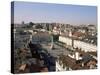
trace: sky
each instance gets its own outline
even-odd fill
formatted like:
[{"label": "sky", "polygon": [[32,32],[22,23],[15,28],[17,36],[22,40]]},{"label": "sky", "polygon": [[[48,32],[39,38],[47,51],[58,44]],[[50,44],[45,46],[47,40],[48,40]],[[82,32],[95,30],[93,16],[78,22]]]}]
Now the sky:
[{"label": "sky", "polygon": [[40,22],[38,23],[42,22],[46,22],[50,23],[54,22],[59,23],[63,23],[75,25],[90,24],[95,24],[96,26],[97,22],[97,7],[95,6],[90,6],[76,5],[62,4],[58,4],[42,3],[26,2],[18,2],[18,1],[14,3],[14,23],[22,23],[23,20],[26,23],[33,22],[35,23]]}]

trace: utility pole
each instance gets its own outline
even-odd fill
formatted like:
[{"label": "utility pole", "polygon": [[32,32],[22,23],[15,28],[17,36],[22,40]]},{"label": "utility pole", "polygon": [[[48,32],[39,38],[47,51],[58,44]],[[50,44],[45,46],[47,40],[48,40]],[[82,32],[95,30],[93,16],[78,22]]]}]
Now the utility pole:
[{"label": "utility pole", "polygon": [[49,24],[49,28],[51,39],[51,48],[50,46],[51,50],[54,48],[54,43],[52,30]]}]

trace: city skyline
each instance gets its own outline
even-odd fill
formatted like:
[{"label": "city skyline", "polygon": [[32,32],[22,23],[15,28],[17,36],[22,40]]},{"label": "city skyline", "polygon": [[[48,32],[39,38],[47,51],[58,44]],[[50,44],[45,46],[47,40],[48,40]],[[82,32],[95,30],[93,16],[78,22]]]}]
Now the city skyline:
[{"label": "city skyline", "polygon": [[32,22],[36,23],[38,22],[42,22],[47,23],[45,22],[51,23],[55,22],[60,23],[65,23],[75,25],[90,24],[98,25],[97,24],[97,7],[95,6],[90,6],[76,5],[62,4],[58,4],[44,3],[24,2],[20,2],[16,1],[18,2],[15,1],[14,6],[14,23],[22,23],[23,20],[26,23]]}]

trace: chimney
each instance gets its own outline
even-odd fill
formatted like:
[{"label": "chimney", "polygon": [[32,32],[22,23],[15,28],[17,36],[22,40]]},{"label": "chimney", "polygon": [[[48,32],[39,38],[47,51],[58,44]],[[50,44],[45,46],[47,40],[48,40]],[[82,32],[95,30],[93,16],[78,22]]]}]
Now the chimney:
[{"label": "chimney", "polygon": [[75,59],[78,60],[79,60],[79,52],[75,52]]},{"label": "chimney", "polygon": [[32,41],[32,35],[30,35],[30,41]]},{"label": "chimney", "polygon": [[71,38],[72,35],[72,31],[69,31],[69,35]]},{"label": "chimney", "polygon": [[82,61],[82,67],[84,67],[84,63]]}]

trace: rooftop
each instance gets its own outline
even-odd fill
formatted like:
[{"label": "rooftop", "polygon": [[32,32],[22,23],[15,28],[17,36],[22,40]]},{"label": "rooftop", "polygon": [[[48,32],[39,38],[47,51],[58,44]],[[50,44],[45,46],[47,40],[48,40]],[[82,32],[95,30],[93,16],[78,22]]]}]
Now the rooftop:
[{"label": "rooftop", "polygon": [[[97,62],[95,59],[90,57],[91,56],[84,55],[82,59],[83,60],[76,60],[68,56],[62,55],[60,55],[59,60],[58,58],[59,62],[60,65],[62,60],[63,66],[63,67],[67,66],[65,67],[69,67],[73,70],[82,69],[89,69],[89,66],[86,65],[91,61],[93,61]],[[84,63],[84,66],[82,66],[82,63]]]}]

